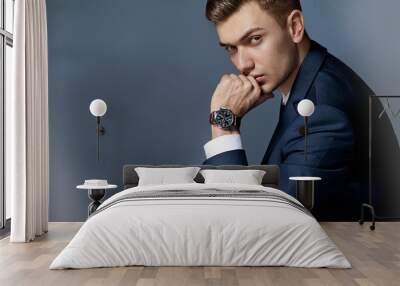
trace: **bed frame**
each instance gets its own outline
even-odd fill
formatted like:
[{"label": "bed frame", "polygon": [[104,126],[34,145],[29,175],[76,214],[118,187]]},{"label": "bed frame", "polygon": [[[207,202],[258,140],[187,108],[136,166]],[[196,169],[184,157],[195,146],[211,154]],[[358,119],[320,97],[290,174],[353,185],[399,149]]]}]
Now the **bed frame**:
[{"label": "bed frame", "polygon": [[[202,169],[210,169],[233,170],[242,170],[251,169],[262,170],[266,171],[262,181],[262,185],[268,187],[279,188],[279,167],[276,165],[252,165],[248,166],[234,165],[225,165],[221,166],[205,165],[123,165],[123,188],[125,189],[135,187],[139,184],[138,183],[139,177],[134,169],[137,167],[155,167],[159,168],[184,167],[199,167]],[[194,180],[199,183],[204,183],[204,179],[200,173],[198,173]]]}]

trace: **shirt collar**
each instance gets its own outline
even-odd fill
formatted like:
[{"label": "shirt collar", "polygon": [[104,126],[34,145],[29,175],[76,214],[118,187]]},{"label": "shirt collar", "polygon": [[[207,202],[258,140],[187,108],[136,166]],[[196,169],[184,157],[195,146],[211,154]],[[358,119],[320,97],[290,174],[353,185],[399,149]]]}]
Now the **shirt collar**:
[{"label": "shirt collar", "polygon": [[282,99],[282,104],[286,106],[287,103],[291,92],[290,90],[286,96],[283,92],[280,92]]}]

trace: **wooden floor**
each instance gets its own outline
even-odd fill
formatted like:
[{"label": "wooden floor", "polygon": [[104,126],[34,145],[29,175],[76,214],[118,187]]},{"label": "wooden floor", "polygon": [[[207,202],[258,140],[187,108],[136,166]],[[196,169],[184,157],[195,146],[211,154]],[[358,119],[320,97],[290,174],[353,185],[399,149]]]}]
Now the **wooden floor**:
[{"label": "wooden floor", "polygon": [[252,286],[271,285],[379,285],[387,286],[400,284],[400,222],[392,222],[378,223],[375,232],[369,230],[368,225],[360,226],[356,223],[322,223],[323,227],[343,252],[352,264],[353,268],[348,270],[332,269],[312,269],[281,267],[132,267],[77,270],[48,270],[49,264],[79,229],[82,223],[49,223],[49,233],[34,242],[25,244],[9,244],[9,237],[0,241],[0,286],[35,285],[52,285],[57,286],[66,285],[70,286],[81,285],[138,285],[142,286],[159,285],[175,286],[182,285],[225,285],[229,286],[240,285]]}]

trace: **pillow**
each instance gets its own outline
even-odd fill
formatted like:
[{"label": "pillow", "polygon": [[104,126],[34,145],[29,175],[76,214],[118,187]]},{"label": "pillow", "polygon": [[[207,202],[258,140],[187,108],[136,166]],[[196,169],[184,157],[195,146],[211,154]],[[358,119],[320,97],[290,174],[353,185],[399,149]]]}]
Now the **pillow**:
[{"label": "pillow", "polygon": [[200,169],[199,167],[192,167],[170,168],[154,168],[140,167],[136,167],[135,170],[139,177],[138,186],[155,185],[172,184],[197,183],[193,179],[195,178]]},{"label": "pillow", "polygon": [[257,185],[261,185],[264,176],[266,172],[262,170],[201,170],[200,173],[204,178],[206,183],[229,183],[242,184]]}]

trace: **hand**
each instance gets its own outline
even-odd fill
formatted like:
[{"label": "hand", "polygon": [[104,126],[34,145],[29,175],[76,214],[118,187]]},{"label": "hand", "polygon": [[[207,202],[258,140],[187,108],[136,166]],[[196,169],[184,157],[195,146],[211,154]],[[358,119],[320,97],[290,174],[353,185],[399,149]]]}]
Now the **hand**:
[{"label": "hand", "polygon": [[237,116],[242,117],[252,109],[273,97],[272,93],[268,94],[264,94],[254,77],[250,76],[238,75],[230,74],[232,75],[224,75],[221,79],[213,95],[211,102],[211,112],[218,110],[223,106],[229,108]]}]

